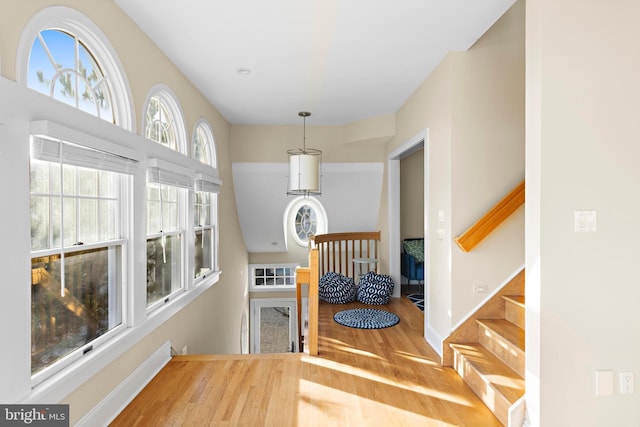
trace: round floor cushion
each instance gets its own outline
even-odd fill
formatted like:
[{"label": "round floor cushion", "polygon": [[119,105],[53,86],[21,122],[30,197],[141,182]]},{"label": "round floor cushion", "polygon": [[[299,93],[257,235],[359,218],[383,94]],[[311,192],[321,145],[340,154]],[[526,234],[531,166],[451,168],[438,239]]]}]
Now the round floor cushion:
[{"label": "round floor cushion", "polygon": [[368,308],[357,308],[341,311],[334,315],[334,320],[338,323],[345,326],[362,329],[378,329],[390,327],[396,325],[400,320],[397,315],[383,310]]},{"label": "round floor cushion", "polygon": [[388,275],[377,274],[373,272],[368,272],[360,278],[357,290],[357,300],[362,303],[373,305],[382,305],[388,303],[393,291],[394,283],[392,279]]},{"label": "round floor cushion", "polygon": [[333,272],[328,272],[320,278],[318,292],[319,290],[319,298],[323,301],[334,304],[343,304],[351,302],[356,299],[356,288],[354,280],[341,274]]}]

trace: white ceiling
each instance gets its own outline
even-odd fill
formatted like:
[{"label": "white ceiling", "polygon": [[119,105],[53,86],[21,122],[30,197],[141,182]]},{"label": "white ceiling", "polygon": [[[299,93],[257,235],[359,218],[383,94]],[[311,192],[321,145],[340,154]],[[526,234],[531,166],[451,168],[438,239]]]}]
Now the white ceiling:
[{"label": "white ceiling", "polygon": [[[299,111],[311,111],[310,124],[343,124],[396,111],[449,51],[468,49],[516,0],[191,0],[114,0],[165,53],[232,124],[300,124]],[[251,72],[245,75],[236,72],[243,67]]]}]

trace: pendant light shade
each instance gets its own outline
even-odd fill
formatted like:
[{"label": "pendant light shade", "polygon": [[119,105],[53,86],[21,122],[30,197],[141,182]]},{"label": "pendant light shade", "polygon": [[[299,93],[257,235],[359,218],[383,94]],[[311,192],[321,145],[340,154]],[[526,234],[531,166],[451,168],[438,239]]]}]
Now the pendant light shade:
[{"label": "pendant light shade", "polygon": [[289,160],[289,167],[288,186],[287,195],[300,195],[305,196],[321,194],[321,162],[322,152],[316,149],[306,148],[306,118],[312,114],[308,112],[300,112],[299,116],[303,117],[303,148],[288,150]]}]

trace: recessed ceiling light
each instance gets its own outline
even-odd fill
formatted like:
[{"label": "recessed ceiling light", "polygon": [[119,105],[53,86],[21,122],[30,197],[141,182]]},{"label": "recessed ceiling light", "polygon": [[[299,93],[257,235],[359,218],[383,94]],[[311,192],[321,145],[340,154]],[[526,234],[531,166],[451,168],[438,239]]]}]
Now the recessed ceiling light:
[{"label": "recessed ceiling light", "polygon": [[251,70],[248,68],[237,68],[236,72],[241,75],[247,75],[251,73]]}]

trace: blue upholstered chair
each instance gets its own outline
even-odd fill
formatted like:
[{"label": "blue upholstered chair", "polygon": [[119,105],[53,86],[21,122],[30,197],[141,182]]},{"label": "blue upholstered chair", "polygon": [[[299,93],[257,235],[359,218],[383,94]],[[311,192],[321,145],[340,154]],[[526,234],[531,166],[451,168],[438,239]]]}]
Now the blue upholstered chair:
[{"label": "blue upholstered chair", "polygon": [[408,279],[408,284],[411,284],[411,281],[419,281],[419,283],[423,283],[424,279],[424,238],[410,238],[403,240],[403,251],[401,255],[401,274]]}]

